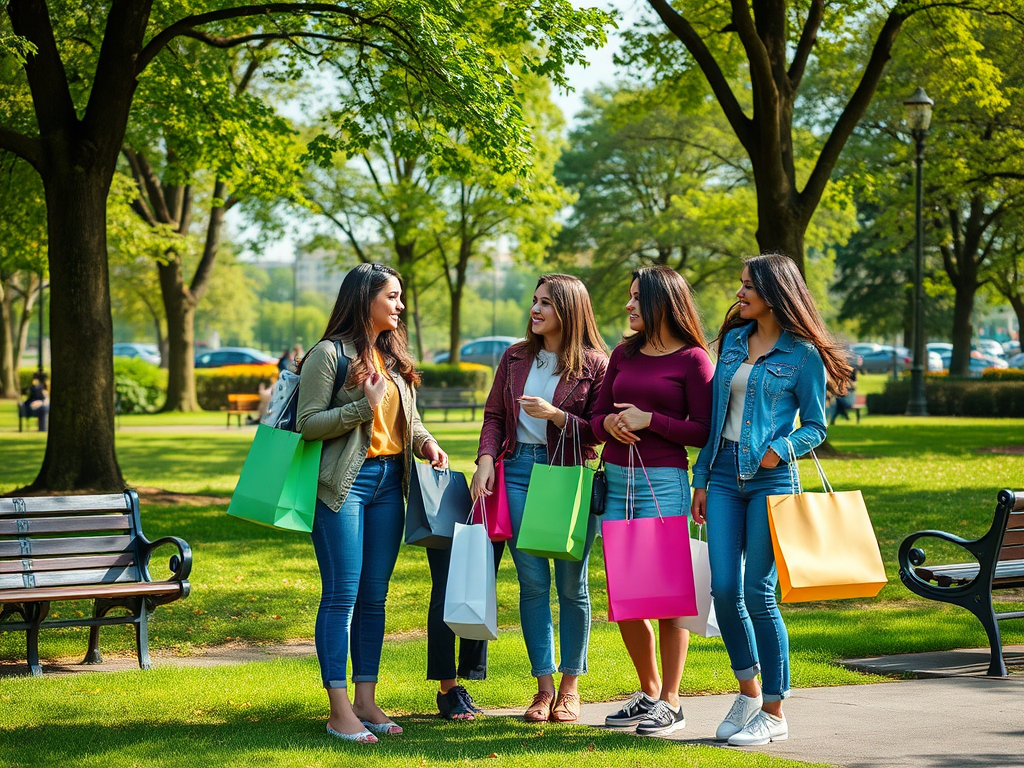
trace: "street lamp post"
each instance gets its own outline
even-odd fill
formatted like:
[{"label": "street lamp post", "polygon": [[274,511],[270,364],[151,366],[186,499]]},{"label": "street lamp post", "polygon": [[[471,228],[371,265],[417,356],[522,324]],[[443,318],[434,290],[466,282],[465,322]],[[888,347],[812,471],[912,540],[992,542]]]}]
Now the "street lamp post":
[{"label": "street lamp post", "polygon": [[931,120],[933,100],[928,97],[922,88],[918,87],[908,100],[904,102],[907,123],[916,144],[916,238],[913,311],[913,353],[911,391],[906,415],[917,416],[927,416],[927,410],[924,378],[926,357],[925,332],[923,318],[923,166],[925,139]]}]

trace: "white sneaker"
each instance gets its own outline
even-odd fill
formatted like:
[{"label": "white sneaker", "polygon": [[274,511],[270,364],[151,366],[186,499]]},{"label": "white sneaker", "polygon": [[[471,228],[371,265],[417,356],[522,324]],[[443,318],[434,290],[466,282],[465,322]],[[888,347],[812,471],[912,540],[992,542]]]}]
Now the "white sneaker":
[{"label": "white sneaker", "polygon": [[764,745],[774,741],[780,741],[788,739],[788,724],[784,716],[777,717],[761,710],[742,730],[728,739],[728,744],[734,746],[751,746]]},{"label": "white sneaker", "polygon": [[763,699],[759,694],[755,699],[742,694],[738,694],[735,699],[729,712],[717,729],[715,739],[721,741],[727,740],[732,736],[740,732],[747,724],[751,722],[761,710]]}]

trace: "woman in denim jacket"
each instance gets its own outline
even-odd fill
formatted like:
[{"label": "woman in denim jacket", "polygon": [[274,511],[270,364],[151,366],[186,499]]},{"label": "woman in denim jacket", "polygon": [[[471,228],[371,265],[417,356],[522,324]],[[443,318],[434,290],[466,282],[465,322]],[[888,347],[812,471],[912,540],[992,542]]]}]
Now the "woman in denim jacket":
[{"label": "woman in denim jacket", "polygon": [[[554,569],[559,602],[559,630],[561,662],[556,671],[554,633],[550,602],[551,562],[516,549],[533,464],[561,463],[562,450],[555,450],[563,433],[567,444],[580,443],[584,459],[597,458],[591,446],[599,442],[589,425],[607,364],[606,348],[598,331],[589,294],[580,279],[565,274],[542,275],[535,289],[526,340],[508,348],[500,360],[485,407],[476,469],[471,485],[473,499],[494,492],[495,461],[504,455],[504,479],[514,538],[508,542],[520,586],[520,613],[522,630],[538,691],[524,716],[528,722],[572,722],[581,712],[576,678],[585,672],[591,615],[586,565],[596,529],[595,518],[591,517],[582,561],[555,560]],[[566,463],[576,463],[574,448],[564,451]],[[556,698],[553,677],[557,670],[562,673]]]},{"label": "woman in denim jacket", "polygon": [[[730,309],[717,339],[719,358],[714,377],[711,433],[693,470],[693,520],[707,525],[713,596],[718,623],[741,691],[715,736],[734,745],[757,745],[788,738],[788,725],[782,713],[782,700],[789,695],[789,661],[788,634],[775,599],[777,574],[767,516],[766,496],[791,492],[790,463],[822,442],[826,434],[825,408],[826,388],[841,395],[851,373],[843,350],[830,338],[795,262],[784,255],[771,254],[746,259],[736,303]],[[800,428],[794,427],[799,412]]]}]

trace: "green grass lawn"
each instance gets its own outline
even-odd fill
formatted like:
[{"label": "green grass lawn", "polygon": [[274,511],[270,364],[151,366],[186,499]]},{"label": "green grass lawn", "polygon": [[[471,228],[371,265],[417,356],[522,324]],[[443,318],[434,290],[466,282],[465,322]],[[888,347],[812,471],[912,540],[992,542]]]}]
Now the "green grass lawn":
[{"label": "green grass lawn", "polygon": [[[163,669],[61,678],[0,678],[0,765],[102,764],[175,765],[207,764],[328,765],[350,751],[321,737],[325,709],[315,659],[211,669]],[[877,599],[783,606],[791,637],[793,686],[853,684],[875,681],[837,665],[838,658],[986,645],[980,625],[965,611],[913,598],[896,578],[896,549],[905,535],[922,528],[941,528],[972,538],[987,529],[999,488],[1021,485],[1021,458],[976,452],[980,448],[1024,443],[1024,420],[867,418],[860,425],[840,423],[830,429],[830,441],[849,457],[822,462],[836,490],[862,488],[877,531],[890,582]],[[190,598],[158,609],[151,624],[151,647],[158,653],[190,654],[228,642],[263,643],[312,638],[320,582],[308,537],[265,529],[225,516],[223,506],[143,505],[144,529],[150,538],[171,534],[187,539],[196,553]],[[423,549],[407,546],[402,552],[389,597],[387,631],[396,637],[386,644],[380,697],[386,709],[409,717],[406,737],[375,751],[360,751],[359,765],[457,764],[494,754],[518,765],[543,765],[557,759],[569,766],[683,764],[694,765],[793,765],[768,758],[554,726],[538,732],[518,722],[492,721],[452,737],[452,727],[433,720],[433,687],[424,680],[425,641],[422,635],[429,581]],[[192,415],[123,417],[117,436],[118,456],[127,481],[134,486],[229,495],[255,430],[222,427],[221,414]],[[532,691],[528,660],[518,630],[517,586],[511,560],[505,555],[498,584],[500,637],[491,648],[490,680],[473,685],[474,696],[487,707],[517,707],[526,704]],[[587,676],[580,687],[585,701],[609,700],[634,691],[636,681],[615,627],[608,623],[600,539],[589,568],[595,615]],[[13,415],[0,407],[0,493],[30,482],[39,466],[46,436],[37,432],[17,433]],[[734,684],[721,640],[694,638],[682,686],[687,694],[731,691]],[[477,443],[477,423],[428,423],[458,469],[471,471]],[[87,643],[84,629],[44,630],[40,648],[43,659],[81,656]],[[134,633],[124,626],[103,629],[101,647],[108,655],[134,652]],[[0,658],[24,660],[24,633],[0,633]],[[1005,644],[1024,642],[1024,622],[1008,621],[1002,626]],[[818,486],[813,464],[802,462],[802,478],[809,491]],[[54,604],[53,613],[73,615],[88,605]]]}]

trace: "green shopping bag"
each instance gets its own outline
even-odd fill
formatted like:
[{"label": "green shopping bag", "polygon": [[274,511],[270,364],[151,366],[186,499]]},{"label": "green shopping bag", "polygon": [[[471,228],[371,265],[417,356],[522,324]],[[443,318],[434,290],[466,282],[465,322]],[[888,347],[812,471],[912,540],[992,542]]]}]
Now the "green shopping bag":
[{"label": "green shopping bag", "polygon": [[595,471],[587,466],[560,466],[535,464],[532,470],[523,517],[516,544],[517,549],[538,557],[580,561],[582,559],[587,535],[593,482]]},{"label": "green shopping bag", "polygon": [[289,531],[311,532],[314,516],[322,445],[321,441],[307,442],[298,433],[259,424],[257,431],[228,508],[228,514],[266,526]]}]

